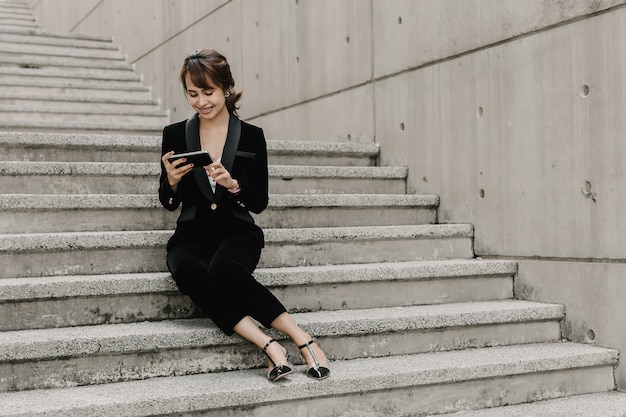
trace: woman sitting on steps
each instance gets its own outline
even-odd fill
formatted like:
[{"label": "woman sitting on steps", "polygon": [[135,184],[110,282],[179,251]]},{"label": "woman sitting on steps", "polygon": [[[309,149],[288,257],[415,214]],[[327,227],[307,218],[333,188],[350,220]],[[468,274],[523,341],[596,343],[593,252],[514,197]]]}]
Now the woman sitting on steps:
[{"label": "woman sitting on steps", "polygon": [[[167,244],[167,265],[180,291],[191,298],[226,335],[237,333],[263,350],[268,360],[268,380],[275,382],[294,372],[286,349],[264,332],[253,319],[288,336],[299,348],[307,364],[307,376],[319,380],[327,378],[330,372],[326,357],[313,338],[298,326],[278,299],[252,276],[264,245],[263,233],[249,213],[261,213],[268,205],[268,172],[266,143],[262,129],[242,121],[237,116],[238,103],[243,92],[235,90],[230,68],[224,56],[213,50],[202,50],[186,57],[179,76],[188,101],[196,114],[188,120],[167,126],[163,131],[161,169],[159,197],[161,203],[167,210],[174,210],[182,205],[175,232]],[[203,166],[196,166],[185,158],[169,159],[174,155],[201,149],[208,151],[209,161]]]}]

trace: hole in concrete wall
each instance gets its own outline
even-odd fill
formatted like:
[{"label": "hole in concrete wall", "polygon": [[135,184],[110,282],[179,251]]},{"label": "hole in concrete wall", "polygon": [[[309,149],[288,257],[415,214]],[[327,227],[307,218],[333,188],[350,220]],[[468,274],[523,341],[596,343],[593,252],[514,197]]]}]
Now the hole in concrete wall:
[{"label": "hole in concrete wall", "polygon": [[400,17],[402,16],[398,17],[397,22],[398,20],[398,25],[401,25],[402,23],[402,17]]},{"label": "hole in concrete wall", "polygon": [[595,342],[596,338],[596,334],[595,334],[594,330],[590,329],[586,332],[585,338],[588,343],[592,343]]},{"label": "hole in concrete wall", "polygon": [[402,121],[400,124],[400,130],[403,131],[405,130],[405,125]]},{"label": "hole in concrete wall", "polygon": [[347,140],[350,141],[352,140],[351,134],[347,134]]},{"label": "hole in concrete wall", "polygon": [[590,89],[589,85],[585,84],[584,83],[581,87],[581,94],[584,98],[585,97],[589,96],[590,90]]},{"label": "hole in concrete wall", "polygon": [[227,44],[228,43],[230,42],[230,38],[228,36],[226,39]]},{"label": "hole in concrete wall", "polygon": [[478,194],[480,199],[484,199],[485,195],[485,190],[483,189],[479,189],[479,193]]},{"label": "hole in concrete wall", "polygon": [[296,58],[296,62],[299,63],[300,61],[300,59],[298,55]]},{"label": "hole in concrete wall", "polygon": [[477,109],[477,115],[478,117],[482,117],[484,113],[484,110],[482,106],[479,106]]},{"label": "hole in concrete wall", "polygon": [[346,39],[346,43],[349,44],[350,44],[350,36],[347,36]]}]

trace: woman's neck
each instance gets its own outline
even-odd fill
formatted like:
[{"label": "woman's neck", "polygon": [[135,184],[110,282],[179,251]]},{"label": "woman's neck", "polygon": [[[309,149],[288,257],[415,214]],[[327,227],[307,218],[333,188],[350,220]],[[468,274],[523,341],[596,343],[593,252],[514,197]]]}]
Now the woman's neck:
[{"label": "woman's neck", "polygon": [[220,116],[219,118],[208,120],[204,119],[200,119],[199,127],[199,131],[201,143],[201,148],[209,152],[213,160],[215,161],[221,157],[228,131],[229,121],[230,116],[228,112],[225,112],[225,117]]}]

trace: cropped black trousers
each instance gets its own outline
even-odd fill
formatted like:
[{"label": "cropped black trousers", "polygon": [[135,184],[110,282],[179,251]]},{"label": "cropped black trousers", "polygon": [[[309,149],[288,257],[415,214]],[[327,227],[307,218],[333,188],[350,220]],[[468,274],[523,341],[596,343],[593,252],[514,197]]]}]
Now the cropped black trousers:
[{"label": "cropped black trousers", "polygon": [[250,231],[242,231],[221,239],[206,239],[206,243],[195,240],[188,242],[178,242],[168,248],[167,265],[180,291],[190,297],[225,334],[232,335],[236,324],[246,316],[250,316],[269,329],[273,321],[286,310],[282,303],[265,287],[257,281],[252,274],[258,263],[262,248],[258,238]]}]

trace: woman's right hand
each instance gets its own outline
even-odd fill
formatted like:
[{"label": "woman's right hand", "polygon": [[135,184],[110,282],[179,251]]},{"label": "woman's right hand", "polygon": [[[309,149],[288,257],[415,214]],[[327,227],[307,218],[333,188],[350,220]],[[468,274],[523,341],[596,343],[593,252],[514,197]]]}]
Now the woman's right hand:
[{"label": "woman's right hand", "polygon": [[167,174],[168,182],[173,191],[177,191],[178,184],[181,180],[183,176],[190,172],[193,168],[193,164],[184,165],[186,159],[182,158],[177,160],[172,163],[169,162],[168,158],[176,152],[170,151],[162,156],[162,162],[165,168]]}]

